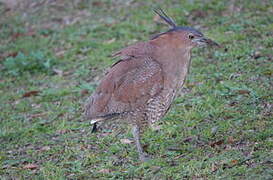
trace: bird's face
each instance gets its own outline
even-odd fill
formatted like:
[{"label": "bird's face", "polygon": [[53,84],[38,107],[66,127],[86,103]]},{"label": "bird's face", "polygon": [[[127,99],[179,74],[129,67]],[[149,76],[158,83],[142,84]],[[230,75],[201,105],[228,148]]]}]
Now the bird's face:
[{"label": "bird's face", "polygon": [[200,32],[193,28],[187,27],[178,27],[171,29],[168,31],[157,35],[152,38],[151,40],[162,47],[169,48],[170,52],[174,50],[178,52],[186,52],[184,51],[190,52],[193,48],[203,46],[214,46],[221,47],[217,43],[212,40],[207,38]]},{"label": "bird's face", "polygon": [[178,38],[181,38],[182,41],[180,42],[186,47],[190,49],[195,48],[193,47],[208,46],[217,46],[217,47],[221,46],[212,40],[207,38],[200,32],[192,28],[188,27],[182,27],[177,30],[177,31],[173,32],[178,34]]}]

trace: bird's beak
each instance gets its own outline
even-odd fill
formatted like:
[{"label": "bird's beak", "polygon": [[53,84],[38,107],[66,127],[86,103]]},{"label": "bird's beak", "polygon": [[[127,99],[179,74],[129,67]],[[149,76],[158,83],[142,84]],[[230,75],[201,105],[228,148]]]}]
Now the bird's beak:
[{"label": "bird's beak", "polygon": [[201,37],[203,38],[197,38],[192,41],[195,42],[199,45],[201,46],[206,45],[212,46],[221,47],[219,44],[212,40],[207,38]]}]

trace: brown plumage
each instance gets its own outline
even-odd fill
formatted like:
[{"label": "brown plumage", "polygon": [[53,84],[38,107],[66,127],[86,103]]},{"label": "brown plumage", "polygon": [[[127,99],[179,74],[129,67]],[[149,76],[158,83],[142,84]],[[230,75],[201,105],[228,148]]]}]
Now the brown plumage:
[{"label": "brown plumage", "polygon": [[193,28],[176,26],[174,22],[161,10],[155,12],[172,27],[169,31],[158,35],[146,42],[140,42],[123,49],[113,54],[114,58],[119,56],[120,60],[114,64],[102,80],[94,93],[89,99],[86,108],[86,115],[91,121],[91,123],[96,125],[97,122],[117,119],[121,119],[132,125],[132,131],[139,154],[139,157],[142,161],[148,159],[143,150],[140,141],[140,135],[143,129],[148,126],[152,127],[159,120],[166,114],[170,106],[176,95],[178,88],[182,87],[189,69],[191,56],[191,49],[199,45],[209,44],[210,45],[218,45],[211,40],[204,38],[203,34]]}]

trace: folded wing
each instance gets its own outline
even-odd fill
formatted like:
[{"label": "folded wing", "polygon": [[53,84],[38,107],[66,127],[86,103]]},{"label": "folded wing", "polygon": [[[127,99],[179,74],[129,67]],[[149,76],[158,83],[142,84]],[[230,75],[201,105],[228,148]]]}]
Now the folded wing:
[{"label": "folded wing", "polygon": [[109,114],[127,112],[133,111],[137,109],[146,105],[148,100],[149,100],[158,94],[162,90],[164,81],[161,67],[156,61],[151,58],[135,58],[131,57],[130,59],[125,59],[120,61],[114,65],[106,75],[99,85],[94,93],[89,99],[86,109],[87,115],[89,119],[105,116]]}]

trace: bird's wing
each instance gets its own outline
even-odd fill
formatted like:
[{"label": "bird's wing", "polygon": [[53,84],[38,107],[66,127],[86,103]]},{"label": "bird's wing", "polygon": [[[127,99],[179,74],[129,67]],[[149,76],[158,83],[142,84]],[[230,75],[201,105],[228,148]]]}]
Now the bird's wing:
[{"label": "bird's wing", "polygon": [[[127,61],[121,61],[110,69],[110,70],[106,75],[97,88],[96,92],[92,95],[88,103],[87,108],[87,116],[92,117],[105,115],[108,113],[114,113],[110,110],[117,107],[109,107],[112,105],[119,104],[119,103],[124,105],[124,111],[128,111],[128,107],[134,107],[145,104],[147,101],[161,91],[163,87],[163,73],[161,68],[159,64],[155,61],[150,58],[143,58],[139,59],[134,59]],[[122,108],[119,108],[119,112],[123,111]]]},{"label": "bird's wing", "polygon": [[129,71],[120,78],[116,85],[117,85],[115,90],[113,94],[114,99],[126,103],[137,103],[139,102],[144,103],[151,98],[157,94],[163,87],[163,77],[162,70],[159,64],[155,61],[151,59],[147,59],[143,61],[141,65]]},{"label": "bird's wing", "polygon": [[112,54],[112,57],[117,57],[121,59],[122,60],[130,58],[135,58],[146,57],[150,55],[152,51],[153,47],[150,43],[146,42],[138,42],[138,43],[131,45],[120,50]]}]

